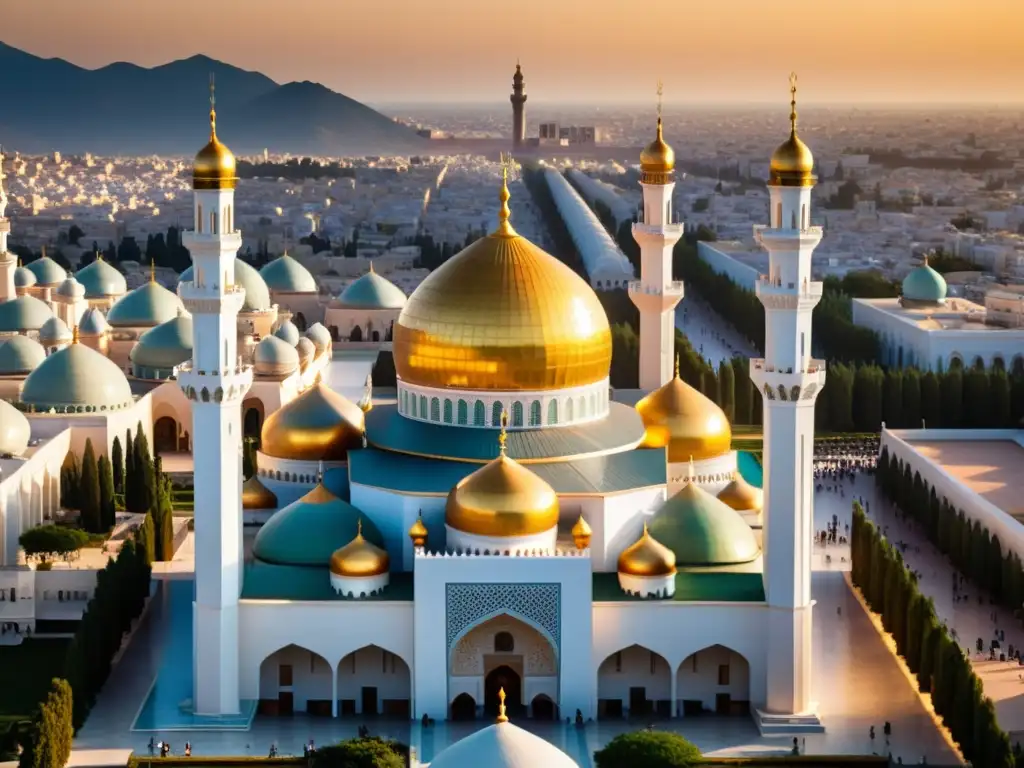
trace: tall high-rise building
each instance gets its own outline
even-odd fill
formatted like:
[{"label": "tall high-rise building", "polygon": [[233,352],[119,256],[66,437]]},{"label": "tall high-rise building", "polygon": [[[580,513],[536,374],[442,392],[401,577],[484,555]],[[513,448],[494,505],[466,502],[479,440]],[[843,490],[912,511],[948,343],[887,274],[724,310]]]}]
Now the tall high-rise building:
[{"label": "tall high-rise building", "polygon": [[195,156],[193,172],[195,230],[183,234],[183,243],[192,254],[193,280],[179,284],[179,294],[193,318],[193,359],[179,371],[178,382],[191,402],[195,492],[194,713],[198,715],[227,715],[240,713],[238,603],[242,585],[243,550],[241,493],[242,477],[242,431],[240,403],[252,384],[252,368],[242,364],[237,351],[237,315],[244,303],[245,291],[235,280],[235,256],[243,241],[233,222],[236,165],[234,155],[217,138],[213,94],[211,85],[210,142]]},{"label": "tall high-rise building", "polygon": [[525,105],[527,98],[525,91],[524,79],[520,65],[517,61],[516,70],[513,77],[513,92],[510,98],[513,110],[513,145],[518,148],[525,143]]},{"label": "tall high-rise building", "polygon": [[822,229],[810,225],[811,192],[816,180],[812,153],[796,134],[796,79],[791,77],[791,136],[773,152],[770,163],[770,225],[755,227],[756,240],[769,252],[769,275],[757,282],[756,291],[765,308],[765,358],[750,360],[750,376],[764,397],[764,586],[769,609],[766,616],[767,670],[767,703],[759,714],[764,724],[782,716],[789,723],[794,717],[816,723],[812,698],[812,608],[811,591],[814,481],[813,477],[814,403],[825,381],[825,361],[811,359],[812,310],[821,298],[822,284],[811,279],[812,254],[822,237]]}]

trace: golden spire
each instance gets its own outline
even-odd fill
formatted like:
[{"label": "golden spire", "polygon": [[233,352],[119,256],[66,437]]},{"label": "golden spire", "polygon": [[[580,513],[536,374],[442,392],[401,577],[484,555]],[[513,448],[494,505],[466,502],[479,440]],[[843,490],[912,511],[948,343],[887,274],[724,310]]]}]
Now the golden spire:
[{"label": "golden spire", "polygon": [[506,695],[503,688],[500,688],[498,693],[499,701],[499,708],[498,715],[495,722],[499,724],[508,722],[510,720],[507,716],[505,703]]},{"label": "golden spire", "polygon": [[675,356],[674,369],[674,378],[680,378],[680,357],[677,352]]},{"label": "golden spire", "polygon": [[215,100],[215,75],[211,71],[209,84],[210,96],[210,111],[209,115],[211,128],[210,141],[216,141],[216,123]]},{"label": "golden spire", "polygon": [[691,455],[689,459],[688,468],[688,478],[690,482],[693,482],[695,478],[695,468],[693,456]]},{"label": "golden spire", "polygon": [[414,547],[425,547],[427,542],[428,535],[428,531],[422,519],[422,512],[421,509],[418,518],[410,528],[408,532]]},{"label": "golden spire", "polygon": [[80,332],[79,329],[79,325],[76,323],[73,327],[73,334],[72,343],[75,344],[79,343],[79,336]]},{"label": "golden spire", "polygon": [[151,283],[155,282],[155,261],[151,258],[150,265],[150,281]]},{"label": "golden spire", "polygon": [[502,184],[499,196],[501,203],[498,215],[498,226],[492,235],[500,237],[515,237],[519,235],[512,227],[509,221],[511,215],[511,211],[508,202],[510,198],[510,193],[507,185],[509,168],[513,162],[511,156],[502,154],[501,158],[502,170]]},{"label": "golden spire", "polygon": [[41,257],[39,258],[43,259],[47,258],[46,250],[46,246],[45,244],[41,246]]},{"label": "golden spire", "polygon": [[372,259],[369,262],[369,273],[371,273],[371,274],[375,272]]},{"label": "golden spire", "polygon": [[500,418],[500,430],[498,438],[499,448],[500,455],[504,456],[506,453],[508,415],[507,411],[503,411]]},{"label": "golden spire", "polygon": [[362,520],[360,516],[357,521],[357,533],[356,540],[362,540],[363,536],[362,535]]},{"label": "golden spire", "polygon": [[324,476],[324,468],[322,460],[318,462],[317,477],[317,483],[322,484]]},{"label": "golden spire", "polygon": [[796,133],[797,114],[796,107],[797,79],[797,75],[795,72],[791,72],[789,80],[790,84],[791,100],[791,111],[790,115],[791,127],[791,133],[794,137]]},{"label": "golden spire", "polygon": [[657,82],[657,123],[658,137],[661,138],[662,133],[662,120],[663,98],[663,84],[661,79],[659,78]]}]

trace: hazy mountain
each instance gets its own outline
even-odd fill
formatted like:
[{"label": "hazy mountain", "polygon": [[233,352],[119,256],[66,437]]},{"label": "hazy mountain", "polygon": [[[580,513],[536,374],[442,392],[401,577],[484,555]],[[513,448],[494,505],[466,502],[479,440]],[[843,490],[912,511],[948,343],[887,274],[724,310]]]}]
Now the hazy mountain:
[{"label": "hazy mountain", "polygon": [[205,142],[208,132],[208,85],[211,72],[217,81],[218,136],[238,154],[263,151],[333,155],[420,152],[427,143],[408,128],[356,101],[312,82],[278,84],[266,77],[200,55],[148,69],[127,63],[115,63],[96,70],[83,69],[61,59],[43,59],[0,42],[0,142],[22,152],[39,153],[55,150],[107,154],[193,154]]}]

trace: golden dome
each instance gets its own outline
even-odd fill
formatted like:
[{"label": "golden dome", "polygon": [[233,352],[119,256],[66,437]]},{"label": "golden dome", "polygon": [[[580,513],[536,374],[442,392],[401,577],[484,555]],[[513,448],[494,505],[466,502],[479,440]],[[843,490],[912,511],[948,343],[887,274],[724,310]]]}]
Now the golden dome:
[{"label": "golden dome", "polygon": [[645,426],[645,435],[640,447],[647,448],[668,447],[668,461],[674,463],[690,460],[701,460],[720,456],[731,450],[732,437],[730,425],[722,409],[707,397],[680,378],[677,359],[674,379],[640,400],[635,407],[640,414]]},{"label": "golden dome", "polygon": [[350,449],[361,447],[364,428],[363,413],[357,406],[322,383],[318,382],[293,401],[271,414],[264,423],[261,436],[261,452],[271,457],[309,461],[344,461]]},{"label": "golden dome", "polygon": [[607,379],[611,360],[611,334],[605,313],[592,288],[566,265],[517,234],[509,223],[508,188],[502,185],[498,229],[476,241],[429,275],[409,298],[393,329],[393,353],[398,376],[406,383],[430,387],[481,390],[547,390],[585,386]]},{"label": "golden dome", "polygon": [[503,414],[503,428],[499,436],[500,450],[499,456],[460,481],[449,493],[445,510],[446,524],[459,531],[480,536],[503,537],[529,536],[546,532],[557,526],[559,515],[558,497],[551,486],[531,471],[506,455],[504,422],[506,418]]},{"label": "golden dome", "polygon": [[791,88],[791,134],[773,153],[770,162],[770,184],[778,186],[812,186],[816,180],[813,173],[814,161],[812,152],[798,136],[796,128],[797,115],[796,110],[796,77],[794,73],[790,78]]},{"label": "golden dome", "polygon": [[243,509],[276,509],[278,505],[277,496],[262,483],[257,475],[253,474],[250,478],[243,483],[242,490],[242,505]]},{"label": "golden dome", "polygon": [[574,525],[571,531],[576,548],[582,550],[587,549],[590,544],[592,533],[592,529],[586,521],[581,513],[578,520]]},{"label": "golden dome", "polygon": [[193,165],[193,190],[204,190],[234,189],[237,181],[236,162],[234,156],[228,148],[218,140],[216,133],[216,115],[214,107],[214,99],[213,84],[211,80],[210,141],[196,154]]},{"label": "golden dome", "polygon": [[362,523],[360,519],[356,537],[350,542],[333,553],[330,562],[330,569],[333,574],[344,577],[368,577],[380,575],[389,572],[390,562],[387,552],[368,541],[362,535]]},{"label": "golden dome", "polygon": [[642,536],[639,540],[624,550],[619,556],[617,568],[618,572],[629,575],[642,577],[665,576],[670,575],[676,572],[676,558],[674,553],[651,536],[645,522]]},{"label": "golden dome", "polygon": [[674,170],[675,164],[674,149],[663,140],[662,125],[662,120],[659,115],[657,123],[657,131],[656,138],[642,150],[640,163],[644,183],[665,183],[670,180],[667,176]]},{"label": "golden dome", "polygon": [[427,541],[428,531],[423,521],[422,516],[419,516],[407,533],[412,541],[414,547],[424,547]]},{"label": "golden dome", "polygon": [[751,485],[737,473],[734,479],[722,490],[717,494],[717,498],[731,508],[738,511],[761,511],[763,507],[763,490]]}]

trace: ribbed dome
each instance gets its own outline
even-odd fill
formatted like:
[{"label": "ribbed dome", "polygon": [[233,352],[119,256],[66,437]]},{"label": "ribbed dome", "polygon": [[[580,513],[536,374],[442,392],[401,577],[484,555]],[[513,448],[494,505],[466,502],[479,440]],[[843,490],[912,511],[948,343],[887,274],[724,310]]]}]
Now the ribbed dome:
[{"label": "ribbed dome", "polygon": [[559,514],[558,498],[551,486],[530,470],[507,456],[503,449],[498,457],[464,478],[449,492],[445,509],[445,523],[455,530],[474,535],[494,537],[511,537],[528,536],[546,532],[557,526]]},{"label": "ribbed dome", "polygon": [[927,255],[923,263],[914,269],[903,279],[901,292],[902,299],[925,304],[939,304],[945,301],[947,294],[947,283],[942,275],[928,264]]},{"label": "ribbed dome", "polygon": [[261,268],[260,274],[270,290],[275,292],[298,293],[317,293],[317,287],[316,282],[311,273],[297,260],[286,253]]},{"label": "ribbed dome", "polygon": [[369,271],[348,285],[337,298],[337,305],[343,308],[376,309],[402,309],[406,304],[407,298],[403,291],[396,285],[375,272],[371,263]]},{"label": "ribbed dome", "polygon": [[179,297],[155,281],[151,280],[119,299],[110,309],[107,316],[107,322],[114,327],[152,327],[175,318],[183,307]]},{"label": "ribbed dome", "polygon": [[390,560],[386,551],[366,540],[362,534],[362,521],[360,520],[356,537],[350,542],[333,553],[330,563],[330,571],[338,576],[360,578],[380,575],[388,572],[390,567]]},{"label": "ribbed dome", "polygon": [[316,348],[312,341],[306,337],[301,337],[296,345],[296,350],[299,356],[300,368],[305,369],[312,360],[316,354]]},{"label": "ribbed dome", "polygon": [[82,316],[79,326],[79,333],[83,336],[88,335],[93,336],[97,336],[109,330],[109,326],[103,313],[97,308],[89,308]]},{"label": "ribbed dome", "polygon": [[759,547],[751,529],[738,512],[699,487],[695,482],[690,481],[658,510],[649,524],[649,533],[674,552],[678,566],[708,566],[750,562],[759,555]]},{"label": "ribbed dome", "polygon": [[430,764],[431,768],[579,768],[576,762],[551,743],[505,720],[471,734],[441,751]]},{"label": "ribbed dome", "polygon": [[27,331],[38,331],[53,315],[52,311],[47,304],[34,296],[23,295],[0,304],[0,332],[7,332],[11,333]]},{"label": "ribbed dome", "polygon": [[6,401],[0,399],[0,456],[21,456],[27,448],[31,435],[31,429],[30,424],[26,416],[16,408]]},{"label": "ribbed dome", "polygon": [[277,458],[313,461],[345,461],[350,449],[361,447],[364,428],[363,412],[357,406],[321,382],[311,387],[285,406],[272,413],[265,421],[262,429],[261,452]]},{"label": "ribbed dome", "polygon": [[35,273],[26,267],[22,266],[18,266],[15,270],[14,277],[15,288],[25,288],[33,286],[37,283],[37,279]]},{"label": "ribbed dome", "polygon": [[72,332],[63,320],[56,316],[51,316],[40,328],[38,332],[40,342],[45,345],[72,340],[73,335]]},{"label": "ribbed dome", "polygon": [[763,507],[763,490],[750,485],[738,472],[736,477],[723,489],[717,494],[717,498],[731,508],[738,511],[761,511]]},{"label": "ribbed dome", "polygon": [[641,447],[650,448],[668,447],[668,462],[676,463],[691,460],[701,460],[721,456],[731,451],[731,429],[723,410],[712,401],[680,378],[677,363],[676,373],[673,379],[638,402],[635,407],[640,414],[645,426],[645,435]]},{"label": "ribbed dome", "polygon": [[[258,270],[236,256],[234,264],[235,272],[234,282],[245,289],[245,298],[241,312],[264,311],[269,310],[272,306],[268,288]],[[192,281],[194,273],[194,267],[190,266],[179,275],[179,283]]]},{"label": "ribbed dome", "polygon": [[272,334],[283,340],[291,346],[296,347],[300,338],[300,334],[296,326],[289,320],[285,320],[278,325]]},{"label": "ribbed dome", "polygon": [[383,545],[380,533],[370,520],[364,518],[357,509],[334,495],[320,484],[303,497],[273,514],[258,532],[253,547],[254,557],[266,562],[285,565],[328,567],[335,551],[342,544],[353,540],[359,532],[360,520],[363,520],[362,533],[365,538],[379,545]]},{"label": "ribbed dome", "polygon": [[67,278],[67,272],[55,261],[51,257],[44,256],[25,265],[35,276],[38,285],[45,286],[57,286]]},{"label": "ribbed dome", "polygon": [[0,346],[0,375],[27,375],[46,359],[46,352],[42,345],[36,341],[24,335],[17,335],[10,338]]},{"label": "ribbed dome", "polygon": [[657,129],[656,138],[641,151],[641,172],[646,175],[669,174],[674,170],[675,162],[674,149],[663,140],[662,121],[659,116],[657,123]]},{"label": "ribbed dome", "polygon": [[124,275],[112,265],[100,257],[81,269],[75,275],[77,279],[85,288],[85,294],[87,298],[95,299],[121,296],[127,292],[127,284]]},{"label": "ribbed dome", "polygon": [[276,336],[267,336],[260,341],[254,352],[254,366],[256,374],[262,376],[287,376],[294,372],[299,366],[300,362],[297,350],[291,345]]},{"label": "ribbed dome", "polygon": [[129,406],[134,402],[131,390],[125,375],[117,365],[95,350],[78,343],[73,343],[48,356],[25,380],[21,400],[41,410],[71,406],[89,408],[99,411],[120,409]]},{"label": "ribbed dome", "polygon": [[209,190],[234,189],[237,181],[236,161],[234,156],[228,148],[217,139],[216,132],[216,115],[211,106],[210,117],[211,129],[209,142],[196,154],[193,164],[193,190]]},{"label": "ribbed dome", "polygon": [[278,505],[277,496],[261,482],[257,474],[254,474],[242,484],[242,509],[276,509]]},{"label": "ribbed dome", "polygon": [[332,339],[329,331],[321,323],[317,322],[310,326],[307,330],[305,335],[313,342],[318,354],[332,345]]},{"label": "ribbed dome", "polygon": [[147,331],[140,336],[138,342],[132,349],[129,356],[132,362],[137,366],[155,369],[168,370],[180,365],[192,357],[193,339],[193,322],[191,317],[182,310],[182,314]]},{"label": "ribbed dome", "polygon": [[69,275],[59,286],[56,291],[56,295],[69,299],[75,299],[84,298],[86,291],[84,286],[73,276]]},{"label": "ribbed dome", "polygon": [[673,552],[650,535],[648,528],[645,522],[643,533],[639,540],[625,549],[618,558],[617,571],[624,574],[643,577],[664,576],[676,573],[676,557]]},{"label": "ribbed dome", "polygon": [[412,294],[394,326],[393,354],[398,375],[404,383],[429,387],[480,390],[551,390],[596,384],[608,378],[611,356],[611,336],[606,315],[592,288],[567,266],[517,234],[508,223],[508,190],[503,186],[498,230],[476,241],[431,273]]}]

